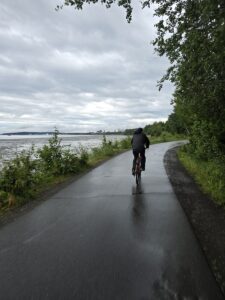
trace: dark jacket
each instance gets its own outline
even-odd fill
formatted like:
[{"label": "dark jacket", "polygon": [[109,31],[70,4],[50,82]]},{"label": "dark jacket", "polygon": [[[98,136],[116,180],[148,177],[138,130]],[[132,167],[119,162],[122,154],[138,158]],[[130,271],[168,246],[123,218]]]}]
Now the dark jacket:
[{"label": "dark jacket", "polygon": [[131,141],[131,144],[134,151],[140,152],[144,150],[145,148],[149,148],[150,142],[148,138],[143,132],[141,129],[137,129],[134,133],[133,137]]}]

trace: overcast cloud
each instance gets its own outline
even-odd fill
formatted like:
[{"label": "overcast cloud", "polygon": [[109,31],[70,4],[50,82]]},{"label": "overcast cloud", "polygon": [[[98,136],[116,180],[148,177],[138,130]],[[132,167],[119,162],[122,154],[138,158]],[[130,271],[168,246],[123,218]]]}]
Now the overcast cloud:
[{"label": "overcast cloud", "polygon": [[69,132],[83,132],[101,130],[113,130],[138,127],[142,127],[155,121],[166,120],[172,109],[170,102],[173,89],[168,83],[160,92],[156,86],[157,82],[165,72],[168,66],[167,59],[158,57],[154,52],[153,47],[150,43],[155,37],[154,22],[151,9],[142,10],[137,0],[131,25],[126,23],[124,10],[115,6],[107,11],[103,5],[86,5],[82,11],[77,11],[70,7],[57,12],[53,9],[61,2],[54,0],[1,0],[0,9],[0,132],[52,130],[56,126],[60,131]]}]

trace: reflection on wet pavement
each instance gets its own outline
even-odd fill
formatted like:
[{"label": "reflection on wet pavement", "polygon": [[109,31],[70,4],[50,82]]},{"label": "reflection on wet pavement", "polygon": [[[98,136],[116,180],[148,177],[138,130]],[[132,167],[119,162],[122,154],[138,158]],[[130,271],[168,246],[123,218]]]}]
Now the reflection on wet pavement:
[{"label": "reflection on wet pavement", "polygon": [[144,191],[142,183],[141,184],[141,181],[139,185],[133,185],[132,188],[132,195],[140,194],[144,194]]}]

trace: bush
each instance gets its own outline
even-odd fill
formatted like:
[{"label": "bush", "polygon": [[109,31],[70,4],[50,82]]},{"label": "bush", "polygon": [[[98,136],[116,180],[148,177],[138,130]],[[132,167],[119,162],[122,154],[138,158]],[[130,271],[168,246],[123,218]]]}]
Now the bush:
[{"label": "bush", "polygon": [[48,144],[43,146],[42,148],[35,151],[33,147],[29,150],[17,154],[15,158],[9,161],[5,162],[3,168],[0,172],[0,207],[4,206],[7,204],[12,205],[17,201],[24,201],[34,196],[39,188],[47,183],[53,182],[58,176],[78,173],[83,168],[87,165],[89,155],[83,147],[78,153],[74,153],[70,148],[65,149],[65,147],[61,145],[61,139],[59,139],[57,130],[56,129],[53,135],[54,136],[49,139]]},{"label": "bush", "polygon": [[64,175],[68,174],[77,173],[80,171],[81,167],[87,164],[88,156],[87,152],[83,149],[81,150],[81,154],[75,153],[69,148],[65,149],[65,147],[61,143],[61,139],[58,137],[59,133],[56,129],[52,137],[50,138],[48,144],[43,146],[44,147],[37,151],[38,156],[38,160],[39,160],[44,171],[55,176],[60,175]]},{"label": "bush", "polygon": [[217,158],[221,156],[221,154],[217,137],[213,134],[216,132],[215,125],[205,121],[195,121],[192,127],[190,139],[190,146],[186,148],[192,153],[196,155],[199,159],[208,160]]},{"label": "bush", "polygon": [[37,162],[33,159],[34,153],[34,147],[27,151],[23,151],[19,154],[17,154],[15,158],[5,163],[1,171],[0,176],[0,186],[1,190],[10,194],[26,197],[26,196],[31,195],[31,191],[36,184],[38,180],[37,172]]},{"label": "bush", "polygon": [[79,152],[79,157],[81,167],[82,166],[87,166],[88,164],[89,156],[88,152],[84,147],[80,146],[79,149],[78,154]]},{"label": "bush", "polygon": [[119,152],[123,150],[126,150],[131,148],[131,139],[132,138],[128,137],[120,141],[117,141],[113,142],[109,140],[108,142],[105,136],[103,136],[102,145],[101,143],[100,147],[93,148],[90,155],[90,160],[95,163],[95,162],[100,160],[104,158],[113,156],[114,154]]},{"label": "bush", "polygon": [[119,146],[120,144],[120,149],[124,150],[132,148],[131,147],[131,137],[129,136],[124,139],[120,141]]},{"label": "bush", "polygon": [[40,150],[39,148],[37,152],[38,158],[41,163],[43,170],[47,172],[54,174],[52,175],[57,175],[62,173],[62,169],[64,169],[62,165],[63,147],[61,144],[61,139],[58,137],[59,133],[56,129],[52,137],[50,138],[47,145],[44,145]]}]

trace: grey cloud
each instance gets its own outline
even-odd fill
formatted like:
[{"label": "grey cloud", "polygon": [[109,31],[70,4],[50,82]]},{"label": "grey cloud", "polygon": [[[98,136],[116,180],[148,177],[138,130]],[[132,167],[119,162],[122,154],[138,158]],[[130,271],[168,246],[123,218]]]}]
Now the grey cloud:
[{"label": "grey cloud", "polygon": [[100,5],[85,7],[82,12],[75,11],[71,8],[66,8],[59,12],[55,12],[56,1],[35,1],[25,0],[21,2],[14,0],[9,1],[3,0],[0,6],[0,91],[0,132],[13,131],[26,128],[30,130],[51,130],[54,125],[63,130],[72,131],[89,131],[101,129],[108,129],[112,130],[120,128],[135,127],[139,121],[141,126],[157,120],[165,120],[171,111],[170,100],[174,88],[168,84],[159,94],[156,84],[164,73],[168,65],[166,59],[157,57],[150,42],[153,38],[155,32],[151,10],[142,11],[137,5],[132,24],[127,24],[124,17],[126,13],[116,6],[109,10]]}]

